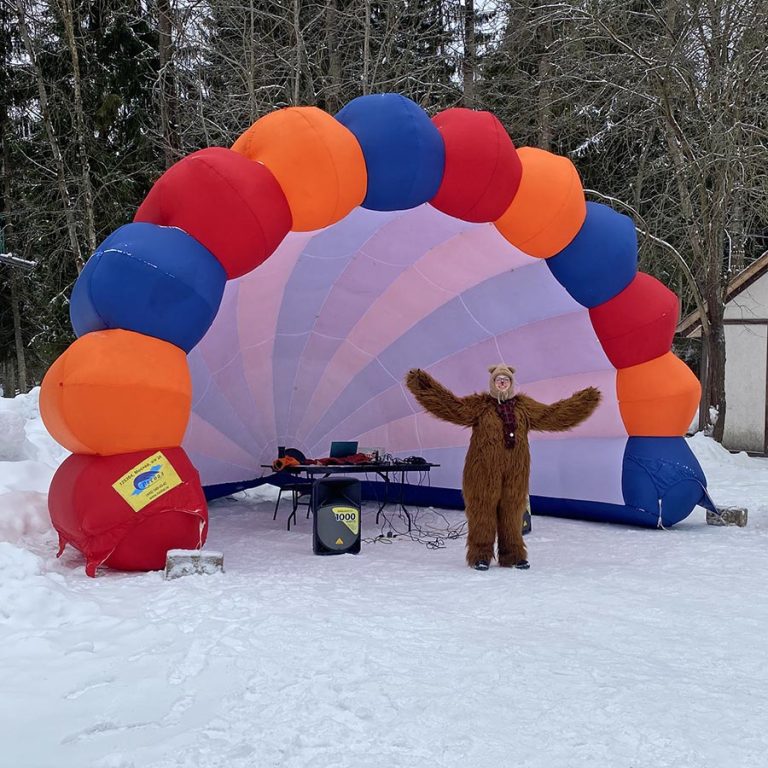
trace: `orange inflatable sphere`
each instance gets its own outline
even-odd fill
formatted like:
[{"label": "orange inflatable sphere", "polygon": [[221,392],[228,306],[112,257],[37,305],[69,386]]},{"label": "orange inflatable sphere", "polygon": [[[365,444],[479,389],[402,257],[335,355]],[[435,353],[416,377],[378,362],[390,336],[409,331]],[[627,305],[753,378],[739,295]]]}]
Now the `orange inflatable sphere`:
[{"label": "orange inflatable sphere", "polygon": [[270,170],[280,185],[291,209],[293,231],[309,231],[323,228],[339,221],[363,201],[367,188],[367,176],[365,162],[361,148],[352,132],[324,111],[314,107],[292,107],[273,112],[255,122],[232,146],[234,151],[263,164]]},{"label": "orange inflatable sphere", "polygon": [[571,160],[539,149],[526,147],[518,150],[518,155],[522,164],[522,179],[516,194],[509,207],[495,223],[498,230],[510,243],[529,255],[541,258],[548,258],[558,253],[572,241],[581,228],[586,218],[586,204],[583,188],[577,171]]},{"label": "orange inflatable sphere", "polygon": [[681,436],[685,434],[698,407],[701,394],[700,383],[689,367],[672,353],[669,352],[653,360],[617,371],[617,396],[624,425],[629,436]]},{"label": "orange inflatable sphere", "polygon": [[108,455],[137,451],[160,446],[179,446],[183,437],[191,410],[191,380],[184,351],[167,342],[135,332],[114,329],[89,333],[76,340],[54,363],[45,375],[40,394],[40,410],[45,426],[57,442],[74,453]]}]

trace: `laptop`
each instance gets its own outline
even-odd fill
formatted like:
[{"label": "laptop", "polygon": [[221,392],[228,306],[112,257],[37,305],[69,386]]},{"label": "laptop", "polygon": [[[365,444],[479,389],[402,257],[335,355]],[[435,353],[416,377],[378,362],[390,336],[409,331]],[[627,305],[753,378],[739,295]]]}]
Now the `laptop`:
[{"label": "laptop", "polygon": [[356,454],[358,450],[358,441],[332,441],[330,449],[330,458],[342,458]]}]

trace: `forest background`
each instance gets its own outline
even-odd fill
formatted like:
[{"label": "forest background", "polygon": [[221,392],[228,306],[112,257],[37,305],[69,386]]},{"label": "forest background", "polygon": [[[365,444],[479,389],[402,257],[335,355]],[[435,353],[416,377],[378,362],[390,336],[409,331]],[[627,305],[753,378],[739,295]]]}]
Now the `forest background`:
[{"label": "forest background", "polygon": [[[49,364],[74,339],[68,319],[68,297],[80,269],[102,239],[130,219],[155,179],[179,158],[204,146],[228,146],[255,120],[278,107],[313,104],[333,114],[357,95],[390,91],[403,93],[433,113],[454,106],[490,110],[500,119],[517,146],[537,146],[571,158],[581,174],[589,198],[632,215],[639,231],[641,269],[657,277],[681,296],[682,314],[700,311],[703,331],[700,348],[679,340],[678,351],[703,378],[703,413],[713,406],[725,413],[723,309],[728,281],[768,250],[768,0],[400,0],[0,0],[0,142],[0,332],[0,384],[6,397],[37,385]],[[713,426],[719,440],[724,418]]]}]

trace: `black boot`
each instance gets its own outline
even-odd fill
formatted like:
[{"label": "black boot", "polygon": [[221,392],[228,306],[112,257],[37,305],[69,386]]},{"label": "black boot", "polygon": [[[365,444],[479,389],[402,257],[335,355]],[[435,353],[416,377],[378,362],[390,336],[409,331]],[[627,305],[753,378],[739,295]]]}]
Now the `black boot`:
[{"label": "black boot", "polygon": [[489,561],[485,560],[477,560],[474,565],[474,569],[481,571],[485,571],[489,570],[490,565]]}]

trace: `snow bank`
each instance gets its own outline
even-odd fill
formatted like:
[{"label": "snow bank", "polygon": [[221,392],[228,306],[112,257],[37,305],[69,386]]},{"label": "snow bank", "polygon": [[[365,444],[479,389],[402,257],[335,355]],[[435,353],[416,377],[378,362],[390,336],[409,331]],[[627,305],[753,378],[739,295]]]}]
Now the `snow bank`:
[{"label": "snow bank", "polygon": [[45,532],[51,528],[47,508],[47,490],[55,470],[68,454],[47,433],[39,413],[39,387],[25,395],[20,395],[12,399],[0,398],[0,541],[15,543],[25,534]]},{"label": "snow bank", "polygon": [[762,521],[758,522],[756,514],[761,516],[768,512],[768,459],[760,457],[751,457],[744,452],[732,453],[711,438],[700,432],[687,439],[688,444],[698,459],[706,476],[710,494],[717,505],[747,507],[750,515],[750,525],[755,524],[762,525]]},{"label": "snow bank", "polygon": [[6,632],[33,629],[56,628],[73,621],[82,610],[81,602],[73,599],[65,578],[60,574],[48,572],[45,558],[7,542],[0,542],[0,624]]},{"label": "snow bank", "polygon": [[276,502],[279,492],[279,487],[266,483],[265,484],[233,494],[233,498],[240,500],[250,500],[254,502],[269,501]]},{"label": "snow bank", "polygon": [[733,467],[743,467],[754,468],[759,465],[746,452],[732,453],[710,437],[706,436],[703,432],[699,432],[687,439],[689,446],[707,473],[705,466],[727,465]]}]

